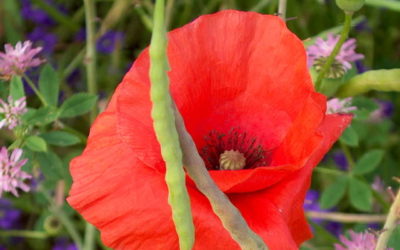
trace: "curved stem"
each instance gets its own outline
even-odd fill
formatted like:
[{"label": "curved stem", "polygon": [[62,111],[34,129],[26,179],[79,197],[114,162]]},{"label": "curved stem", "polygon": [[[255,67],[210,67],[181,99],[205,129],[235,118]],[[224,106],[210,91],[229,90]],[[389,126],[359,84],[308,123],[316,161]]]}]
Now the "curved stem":
[{"label": "curved stem", "polygon": [[400,191],[398,191],[395,199],[391,207],[385,223],[383,228],[383,232],[380,235],[378,239],[377,244],[375,249],[378,250],[385,250],[390,237],[397,225],[397,221],[400,217]]},{"label": "curved stem", "polygon": [[195,183],[197,188],[207,197],[215,214],[219,217],[225,229],[229,232],[231,236],[240,246],[244,250],[267,250],[268,248],[260,237],[254,232],[250,228],[238,209],[231,203],[229,199],[218,187],[209,175],[203,160],[199,154],[191,136],[186,130],[183,119],[175,106],[175,120],[183,153],[183,162],[188,174]]},{"label": "curved stem", "polygon": [[154,22],[151,42],[149,50],[150,60],[150,67],[149,74],[151,83],[150,92],[150,97],[152,104],[151,114],[154,130],[161,149],[161,154],[164,161],[166,169],[165,176],[165,181],[168,187],[168,202],[172,211],[172,217],[179,240],[179,245],[181,250],[189,250],[193,248],[195,237],[194,227],[189,196],[186,186],[185,175],[182,159],[182,152],[175,123],[174,114],[172,107],[172,99],[169,90],[169,79],[167,74],[168,66],[168,60],[166,48],[167,46],[167,41],[165,29],[165,5],[164,0],[156,0],[153,20]]},{"label": "curved stem", "polygon": [[320,89],[323,78],[330,69],[331,66],[334,61],[337,54],[339,53],[342,46],[346,39],[347,39],[351,26],[352,17],[353,13],[345,13],[345,21],[340,37],[339,41],[336,44],[332,52],[329,56],[327,60],[319,74],[315,83],[315,89],[318,91]]},{"label": "curved stem", "polygon": [[48,105],[45,99],[38,89],[37,88],[31,79],[25,74],[22,75],[22,76],[25,80],[35,93],[40,100],[44,106],[48,106]]}]

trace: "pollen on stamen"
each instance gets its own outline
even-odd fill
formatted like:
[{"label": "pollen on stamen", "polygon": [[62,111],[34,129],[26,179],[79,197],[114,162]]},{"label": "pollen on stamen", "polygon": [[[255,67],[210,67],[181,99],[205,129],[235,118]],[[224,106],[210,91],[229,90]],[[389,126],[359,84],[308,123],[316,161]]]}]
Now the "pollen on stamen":
[{"label": "pollen on stamen", "polygon": [[238,128],[232,128],[226,135],[217,131],[212,131],[204,137],[206,144],[201,150],[200,153],[205,162],[208,169],[213,170],[233,170],[254,168],[267,165],[269,151],[264,150],[261,144],[254,138],[250,137],[247,133],[242,131]]}]

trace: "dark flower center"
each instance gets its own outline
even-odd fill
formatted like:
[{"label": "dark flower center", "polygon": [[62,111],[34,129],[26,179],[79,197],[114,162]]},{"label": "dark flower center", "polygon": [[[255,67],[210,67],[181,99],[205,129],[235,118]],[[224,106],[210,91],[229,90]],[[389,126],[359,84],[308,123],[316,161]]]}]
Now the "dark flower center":
[{"label": "dark flower center", "polygon": [[267,165],[267,160],[268,152],[258,143],[256,139],[249,136],[244,132],[237,128],[233,128],[226,134],[221,133],[216,131],[212,131],[204,137],[205,142],[205,146],[201,149],[200,153],[206,165],[209,170],[230,170],[249,169]]}]

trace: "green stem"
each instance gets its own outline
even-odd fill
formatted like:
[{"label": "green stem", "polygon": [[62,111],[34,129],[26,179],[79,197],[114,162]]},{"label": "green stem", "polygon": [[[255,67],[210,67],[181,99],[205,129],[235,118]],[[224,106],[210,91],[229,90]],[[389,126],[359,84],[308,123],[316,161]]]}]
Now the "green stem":
[{"label": "green stem", "polygon": [[395,199],[389,211],[389,213],[386,219],[382,232],[379,237],[377,243],[375,250],[385,250],[390,237],[397,225],[397,221],[400,217],[400,192],[398,191]]},{"label": "green stem", "polygon": [[[97,62],[96,48],[95,25],[96,17],[95,0],[84,0],[85,13],[86,31],[87,42],[86,43],[86,57],[87,63],[86,61],[87,81],[88,93],[95,95],[97,95],[97,90],[96,67],[96,60]],[[97,115],[97,105],[95,105],[92,110],[90,114],[90,119],[92,123]]]},{"label": "green stem", "polygon": [[169,81],[167,73],[168,67],[168,60],[166,52],[166,47],[167,43],[164,20],[164,0],[156,0],[154,15],[154,22],[151,42],[150,47],[150,75],[151,85],[150,96],[153,104],[151,113],[154,129],[161,148],[161,153],[166,165],[166,170],[165,179],[169,191],[168,200],[172,210],[172,216],[179,239],[180,249],[185,250],[192,249],[194,242],[194,229],[189,196],[186,187],[185,174],[183,169],[182,154],[177,131],[175,125],[174,113],[172,107],[172,99],[169,92]]},{"label": "green stem", "polygon": [[49,237],[49,235],[45,232],[39,231],[21,230],[0,230],[0,237],[21,237],[26,238],[45,239]]},{"label": "green stem", "polygon": [[[95,0],[84,0],[86,31],[87,42],[86,43],[86,67],[87,83],[88,93],[95,95],[97,95],[98,89],[97,90],[96,67],[97,62],[96,45],[96,30],[95,26],[96,18],[96,11]],[[86,221],[85,242],[84,240],[83,250],[91,250],[95,249],[94,240],[95,242],[96,231],[94,227]],[[92,109],[90,113],[90,121],[93,122],[97,115],[97,104]]]},{"label": "green stem", "polygon": [[287,0],[279,0],[278,13],[281,18],[285,21],[286,16]]},{"label": "green stem", "polygon": [[328,72],[330,70],[331,66],[340,50],[343,44],[347,38],[351,27],[352,17],[353,13],[345,13],[345,20],[339,41],[338,41],[323,67],[319,74],[315,83],[315,88],[317,91],[320,90],[321,84],[324,77]]},{"label": "green stem", "polygon": [[346,157],[349,163],[349,169],[352,169],[354,167],[355,163],[354,159],[353,158],[349,148],[345,143],[341,142],[340,141],[340,146]]},{"label": "green stem", "polygon": [[32,89],[40,100],[44,106],[48,106],[48,104],[43,96],[37,88],[31,79],[25,74],[22,75],[24,79],[25,79],[28,84]]},{"label": "green stem", "polygon": [[259,12],[266,6],[269,4],[270,4],[270,0],[260,0],[254,7],[250,9],[250,11]]},{"label": "green stem", "polygon": [[82,249],[83,243],[82,245],[82,240],[77,230],[71,220],[64,212],[61,207],[57,206],[45,189],[44,191],[42,187],[39,187],[39,189],[44,196],[50,204],[50,208],[49,209],[60,221],[62,223],[76,245],[77,245],[78,249]]},{"label": "green stem", "polygon": [[96,228],[92,225],[90,223],[86,223],[85,236],[84,242],[84,246],[83,246],[82,250],[91,250],[95,249],[96,230]]},{"label": "green stem", "polygon": [[170,0],[167,2],[166,11],[166,16],[165,25],[167,30],[168,30],[171,24],[171,21],[173,16],[174,10],[174,6],[175,0]]},{"label": "green stem", "polygon": [[81,63],[85,56],[85,49],[82,49],[73,59],[63,71],[61,76],[63,77],[61,78],[65,78],[71,74],[78,66]]},{"label": "green stem", "polygon": [[231,203],[229,199],[218,187],[210,176],[207,170],[204,162],[198,152],[195,144],[192,138],[185,128],[184,122],[178,110],[175,107],[175,118],[179,136],[180,143],[183,151],[183,162],[188,174],[195,183],[197,188],[207,197],[215,214],[219,217],[225,229],[229,232],[231,236],[238,244],[242,250],[269,250],[262,238],[252,231],[238,209]]},{"label": "green stem", "polygon": [[341,175],[347,174],[345,172],[338,170],[326,168],[321,167],[317,167],[313,169],[315,170],[314,171],[318,173],[332,175],[339,176],[343,176]]}]

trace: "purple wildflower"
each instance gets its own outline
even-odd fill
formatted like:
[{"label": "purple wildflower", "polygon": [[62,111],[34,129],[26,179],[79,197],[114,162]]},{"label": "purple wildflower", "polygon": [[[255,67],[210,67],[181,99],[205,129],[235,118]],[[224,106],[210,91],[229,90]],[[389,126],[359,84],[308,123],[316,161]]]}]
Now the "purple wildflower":
[{"label": "purple wildflower", "polygon": [[60,239],[56,239],[55,245],[53,246],[52,250],[78,250],[78,248],[74,243],[70,243],[67,239],[63,238],[58,238]]},{"label": "purple wildflower", "polygon": [[43,53],[48,54],[50,54],[54,49],[57,43],[57,36],[51,33],[47,32],[44,28],[40,27],[36,27],[32,32],[27,35],[28,39],[29,39],[33,42],[38,45],[40,45],[43,50]]},{"label": "purple wildflower", "polygon": [[[327,35],[327,40],[323,40],[322,38],[317,38],[315,43],[307,48],[308,62],[309,67],[315,66],[321,59],[324,64],[326,59],[332,52],[336,44],[339,40],[340,36],[334,35],[331,33]],[[342,46],[339,53],[335,58],[336,62],[332,65],[340,68],[337,69],[344,72],[352,68],[351,63],[364,58],[363,54],[358,54],[355,52],[356,44],[356,39],[348,39]]]},{"label": "purple wildflower", "polygon": [[385,185],[383,181],[379,176],[375,176],[374,179],[374,180],[371,186],[373,190],[374,190],[381,193],[385,192]]},{"label": "purple wildflower", "polygon": [[343,99],[335,98],[330,99],[327,103],[327,108],[326,112],[327,114],[344,113],[348,113],[357,109],[356,107],[352,106],[351,107],[352,102],[352,98],[351,97]]},{"label": "purple wildflower", "polygon": [[392,102],[390,101],[381,100],[377,100],[376,102],[378,105],[378,109],[374,110],[370,115],[368,121],[375,123],[381,122],[383,119],[388,118],[392,116],[394,112],[394,106]]},{"label": "purple wildflower", "polygon": [[109,54],[113,52],[117,46],[123,39],[123,33],[119,32],[112,31],[108,31],[108,32],[101,36],[97,42],[96,47],[97,49],[100,53]]},{"label": "purple wildflower", "polygon": [[342,151],[335,151],[332,155],[333,160],[338,167],[342,170],[347,170],[348,168],[348,163],[347,159],[345,155]]},{"label": "purple wildflower", "polygon": [[10,229],[14,229],[18,226],[18,222],[20,218],[21,214],[21,211],[13,208],[11,202],[5,199],[0,199],[0,229],[6,229],[4,230]]},{"label": "purple wildflower", "polygon": [[53,25],[55,24],[54,20],[44,11],[42,9],[36,8],[32,5],[30,0],[21,0],[21,4],[22,8],[21,10],[21,14],[24,19],[29,20],[37,24],[42,25],[48,26]]},{"label": "purple wildflower", "polygon": [[18,197],[17,187],[26,192],[30,191],[30,187],[24,183],[24,180],[32,178],[32,176],[25,172],[21,170],[22,166],[27,162],[27,159],[20,160],[23,152],[22,149],[14,149],[10,156],[6,147],[2,147],[0,151],[0,198],[3,192],[11,192],[14,196]]},{"label": "purple wildflower", "polygon": [[23,43],[19,42],[15,45],[15,49],[11,44],[5,44],[5,53],[0,52],[0,76],[5,78],[9,78],[13,75],[20,75],[25,72],[28,68],[37,66],[43,63],[45,61],[37,58],[33,58],[43,49],[40,47],[32,48],[32,42],[28,40]]},{"label": "purple wildflower", "polygon": [[10,95],[8,98],[8,102],[7,104],[4,100],[0,99],[0,115],[4,116],[2,120],[0,120],[0,129],[3,127],[8,127],[10,130],[14,128],[20,124],[20,119],[21,115],[27,112],[26,103],[26,99],[27,98],[23,97],[15,101],[13,99]]},{"label": "purple wildflower", "polygon": [[[372,233],[369,232],[365,232],[357,233],[351,230],[349,232],[350,237],[349,239],[342,235],[340,237],[341,244],[335,244],[335,250],[374,250],[376,246],[377,240],[377,236]],[[392,250],[392,248],[387,248],[387,250]]]}]

